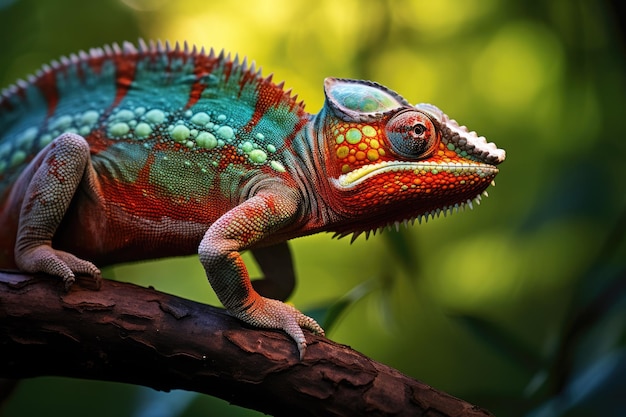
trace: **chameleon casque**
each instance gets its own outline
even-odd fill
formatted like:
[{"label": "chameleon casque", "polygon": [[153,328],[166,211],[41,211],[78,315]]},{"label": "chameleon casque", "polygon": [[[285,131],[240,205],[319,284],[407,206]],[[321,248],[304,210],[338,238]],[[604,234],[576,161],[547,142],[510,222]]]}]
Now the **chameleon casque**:
[{"label": "chameleon casque", "polygon": [[[317,115],[306,113],[302,102],[243,60],[194,48],[139,42],[138,48],[127,42],[65,57],[4,90],[0,97],[0,268],[45,273],[61,278],[69,289],[78,273],[100,280],[100,266],[124,262],[197,253],[212,286],[228,312],[253,326],[285,330],[296,342],[302,359],[307,345],[302,329],[324,334],[318,323],[282,301],[294,288],[294,273],[286,240],[327,230],[341,236],[371,231],[453,211],[480,199],[498,172],[496,166],[505,159],[505,152],[446,116],[435,105],[411,105],[398,94],[374,82],[331,78],[324,80],[325,104]],[[240,253],[251,249],[265,277],[251,282]]]}]

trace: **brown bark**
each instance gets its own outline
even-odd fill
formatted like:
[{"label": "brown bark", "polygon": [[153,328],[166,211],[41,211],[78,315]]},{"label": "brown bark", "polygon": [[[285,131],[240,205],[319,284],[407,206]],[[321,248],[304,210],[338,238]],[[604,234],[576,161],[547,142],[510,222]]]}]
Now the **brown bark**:
[{"label": "brown bark", "polygon": [[388,415],[465,416],[490,416],[488,412],[410,378],[351,349],[324,338],[307,334],[308,348],[304,360],[300,362],[295,344],[281,332],[249,328],[220,309],[126,283],[104,280],[99,291],[87,288],[81,279],[67,292],[63,292],[61,282],[51,278],[0,272],[0,377],[16,379],[46,375],[65,376],[139,384],[161,390],[184,389],[213,395],[239,405],[275,415],[326,416]]}]

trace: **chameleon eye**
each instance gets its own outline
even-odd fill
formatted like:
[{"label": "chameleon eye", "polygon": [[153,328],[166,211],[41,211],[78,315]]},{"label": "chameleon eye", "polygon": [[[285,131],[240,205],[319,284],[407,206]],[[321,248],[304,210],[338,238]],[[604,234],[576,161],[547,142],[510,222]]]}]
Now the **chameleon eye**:
[{"label": "chameleon eye", "polygon": [[400,113],[391,118],[387,124],[386,129],[386,133],[392,148],[395,152],[402,156],[413,158],[424,158],[430,156],[435,149],[438,143],[438,135],[435,126],[432,121],[426,114],[417,111],[409,110]]}]

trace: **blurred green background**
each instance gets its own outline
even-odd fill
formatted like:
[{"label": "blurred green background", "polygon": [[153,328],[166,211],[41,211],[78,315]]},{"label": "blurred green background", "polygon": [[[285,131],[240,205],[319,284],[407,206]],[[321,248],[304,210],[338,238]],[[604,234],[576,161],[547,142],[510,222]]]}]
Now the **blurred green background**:
[{"label": "blurred green background", "polygon": [[[349,244],[349,239],[333,240],[328,233],[292,241],[299,285],[292,300],[300,309],[326,319],[330,326],[329,336],[422,381],[505,416],[626,416],[626,337],[626,178],[624,121],[626,117],[626,87],[624,27],[616,18],[620,2],[573,0],[536,1],[476,0],[355,1],[293,0],[222,2],[207,0],[0,0],[0,84],[3,88],[37,70],[44,63],[79,50],[138,38],[182,41],[224,49],[256,61],[305,100],[309,111],[315,114],[323,103],[322,80],[327,76],[372,79],[396,90],[411,102],[430,102],[506,150],[508,155],[489,197],[480,207],[396,233],[387,232]],[[127,385],[47,377],[24,381],[1,411],[1,416],[155,416],[258,415],[213,398],[180,391],[165,393]],[[196,258],[192,257],[112,267],[105,274],[207,303],[219,305]],[[248,257],[253,275],[259,273]]]}]

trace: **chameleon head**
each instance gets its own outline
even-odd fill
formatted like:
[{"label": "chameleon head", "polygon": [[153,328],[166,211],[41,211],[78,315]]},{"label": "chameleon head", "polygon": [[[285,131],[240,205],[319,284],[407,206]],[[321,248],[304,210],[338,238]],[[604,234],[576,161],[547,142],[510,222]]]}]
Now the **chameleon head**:
[{"label": "chameleon head", "polygon": [[344,221],[337,232],[346,233],[369,230],[408,220],[450,211],[480,198],[481,194],[493,181],[498,171],[496,166],[505,159],[505,152],[449,118],[435,106],[427,104],[412,106],[398,94],[374,82],[330,78],[325,80],[326,100],[323,125],[329,156],[329,172],[337,209]]}]

